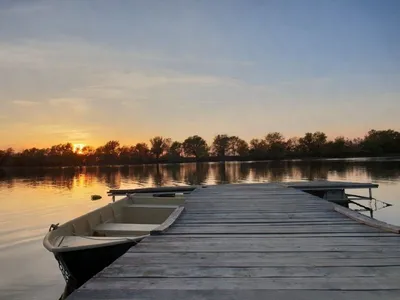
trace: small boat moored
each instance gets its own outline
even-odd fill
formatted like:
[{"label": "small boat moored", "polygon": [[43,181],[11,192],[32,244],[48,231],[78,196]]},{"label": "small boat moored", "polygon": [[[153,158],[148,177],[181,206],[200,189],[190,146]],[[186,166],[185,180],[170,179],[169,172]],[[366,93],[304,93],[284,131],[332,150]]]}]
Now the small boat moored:
[{"label": "small boat moored", "polygon": [[[43,241],[44,247],[54,254],[67,284],[63,296],[65,297],[123,254],[130,248],[151,234],[160,234],[175,222],[183,210],[184,193],[175,193],[171,190],[167,192],[152,189],[150,193],[142,189],[137,193],[133,190],[125,190],[125,197],[70,221],[62,225],[52,224]],[[111,193],[114,201],[116,195],[122,196],[122,193]]]}]

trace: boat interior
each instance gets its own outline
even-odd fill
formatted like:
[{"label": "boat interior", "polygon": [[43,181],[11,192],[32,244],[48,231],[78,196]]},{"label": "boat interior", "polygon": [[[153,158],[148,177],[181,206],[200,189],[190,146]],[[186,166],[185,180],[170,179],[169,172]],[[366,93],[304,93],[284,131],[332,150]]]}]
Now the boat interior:
[{"label": "boat interior", "polygon": [[185,193],[160,193],[156,194],[148,193],[129,194],[123,198],[68,222],[62,225],[53,227],[46,236],[43,243],[48,250],[55,253],[60,252],[86,249],[130,242],[137,242],[147,236],[152,232],[161,231],[170,226],[183,210],[183,205],[185,198]]}]

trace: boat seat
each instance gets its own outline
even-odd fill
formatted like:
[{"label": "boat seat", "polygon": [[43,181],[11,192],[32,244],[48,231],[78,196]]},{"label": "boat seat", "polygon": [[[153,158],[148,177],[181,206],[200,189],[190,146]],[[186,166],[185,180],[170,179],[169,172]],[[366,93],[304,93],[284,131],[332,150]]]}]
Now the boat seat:
[{"label": "boat seat", "polygon": [[121,212],[121,216],[118,220],[118,223],[122,223],[149,224],[160,224],[164,222],[168,218],[170,214],[174,212],[179,206],[175,205],[159,204],[127,204],[122,207]]},{"label": "boat seat", "polygon": [[143,224],[121,223],[102,223],[97,226],[93,229],[95,236],[124,236],[141,235],[145,235],[151,233],[149,232],[160,226],[160,224]]},{"label": "boat seat", "polygon": [[166,209],[170,209],[174,210],[180,206],[176,205],[169,205],[151,204],[132,204],[128,205],[124,205],[124,207],[133,208],[157,208]]}]

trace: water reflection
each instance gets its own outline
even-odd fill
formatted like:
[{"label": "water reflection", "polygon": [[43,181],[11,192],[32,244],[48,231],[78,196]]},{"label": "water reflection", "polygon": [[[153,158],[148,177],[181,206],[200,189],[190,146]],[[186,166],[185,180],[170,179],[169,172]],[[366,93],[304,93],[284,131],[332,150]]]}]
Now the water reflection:
[{"label": "water reflection", "polygon": [[400,161],[332,161],[326,160],[324,161],[285,161],[263,162],[251,162],[237,163],[233,162],[221,163],[202,163],[126,166],[67,168],[47,168],[13,169],[5,170],[0,177],[0,186],[6,188],[13,188],[17,181],[33,188],[45,185],[69,190],[81,187],[88,187],[99,183],[113,189],[117,189],[130,184],[137,186],[150,186],[208,184],[221,184],[228,183],[274,181],[301,180],[323,180],[335,178],[346,180],[350,178],[362,180],[375,181],[379,180],[392,181],[398,180],[400,176]]}]

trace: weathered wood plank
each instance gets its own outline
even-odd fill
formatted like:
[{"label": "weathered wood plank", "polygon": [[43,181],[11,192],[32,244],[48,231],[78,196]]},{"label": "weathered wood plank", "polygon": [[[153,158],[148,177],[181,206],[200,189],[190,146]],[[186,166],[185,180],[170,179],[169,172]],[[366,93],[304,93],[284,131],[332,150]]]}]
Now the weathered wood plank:
[{"label": "weathered wood plank", "polygon": [[267,252],[263,251],[259,252],[199,252],[194,253],[188,252],[140,252],[134,251],[132,247],[126,254],[118,259],[115,263],[123,260],[128,257],[131,262],[142,259],[150,264],[157,260],[162,260],[165,264],[181,262],[187,258],[187,262],[193,262],[195,265],[203,261],[216,261],[246,263],[250,261],[257,263],[265,261],[276,263],[282,263],[287,260],[291,260],[294,262],[302,261],[303,259],[310,260],[331,261],[348,260],[356,260],[365,259],[365,264],[361,264],[367,266],[371,260],[375,260],[379,261],[385,265],[385,260],[391,258],[396,258],[397,262],[395,263],[391,262],[391,265],[400,265],[400,252],[398,251],[388,252],[383,255],[373,252],[365,252],[361,253],[353,252],[345,252],[335,251],[329,252],[325,251],[303,252],[297,253],[296,251],[288,252]]},{"label": "weathered wood plank", "polygon": [[398,278],[388,277],[355,277],[350,280],[346,278],[301,277],[279,278],[250,278],[243,277],[239,278],[209,278],[205,277],[197,278],[117,278],[119,279],[97,277],[96,280],[89,281],[84,288],[100,290],[107,290],[112,288],[116,290],[121,289],[131,290],[133,292],[137,290],[147,289],[184,290],[193,290],[210,289],[223,290],[230,289],[235,290],[239,289],[270,290],[284,289],[289,290],[355,290],[367,290],[371,291],[378,290],[388,290],[399,289],[399,282]]},{"label": "weathered wood plank", "polygon": [[135,251],[140,252],[215,252],[262,252],[260,251],[269,252],[319,252],[324,251],[359,252],[374,252],[384,255],[389,252],[394,252],[399,251],[397,246],[387,246],[380,248],[374,245],[372,246],[346,246],[340,246],[319,245],[314,247],[311,245],[296,246],[295,248],[288,246],[287,247],[275,246],[264,247],[251,245],[247,246],[243,245],[239,245],[235,248],[231,245],[217,244],[212,248],[201,245],[186,245],[170,243],[162,248],[157,247],[152,245],[147,247],[139,248]]},{"label": "weathered wood plank", "polygon": [[[304,237],[297,237],[297,235],[293,235],[289,238],[285,237],[269,237],[268,235],[263,237],[250,237],[247,235],[242,235],[239,239],[238,237],[233,241],[231,237],[217,235],[212,238],[208,237],[202,238],[195,236],[186,237],[185,235],[179,235],[172,237],[165,235],[156,240],[164,245],[169,245],[171,244],[180,246],[181,244],[185,244],[187,246],[196,246],[200,244],[211,248],[217,244],[220,245],[226,244],[230,245],[234,242],[236,246],[244,246],[248,245],[260,247],[285,246],[294,246],[313,245],[317,244],[327,246],[325,245],[336,246],[354,245],[361,246],[376,245],[377,247],[392,246],[399,246],[399,252],[400,250],[400,239],[398,238],[387,237],[363,236],[362,238],[342,237],[333,237],[328,238],[312,236]],[[147,238],[131,250],[139,249],[147,245],[154,244],[155,240],[151,238]]]},{"label": "weathered wood plank", "polygon": [[298,226],[269,226],[253,224],[252,226],[248,225],[230,225],[224,224],[220,225],[207,225],[205,224],[201,226],[184,226],[174,225],[164,234],[193,234],[197,233],[204,234],[233,234],[260,233],[264,234],[271,233],[319,233],[342,232],[378,232],[379,229],[369,227],[356,224],[355,225],[337,226],[333,228],[329,225],[305,225],[300,227]]},{"label": "weathered wood plank", "polygon": [[332,221],[330,220],[313,220],[309,221],[301,220],[297,219],[297,220],[290,219],[284,220],[273,220],[273,221],[265,219],[217,219],[212,221],[204,219],[199,219],[195,220],[181,220],[180,225],[190,226],[193,225],[199,226],[199,224],[207,224],[211,225],[216,224],[264,224],[270,226],[277,226],[294,225],[298,226],[305,225],[337,225],[341,226],[355,224],[355,222],[350,220],[343,220],[341,219]]},{"label": "weathered wood plank", "polygon": [[376,277],[397,276],[400,272],[400,266],[361,266],[351,267],[347,266],[327,267],[288,267],[284,266],[274,267],[221,267],[199,266],[178,266],[169,264],[167,265],[147,266],[149,265],[138,266],[134,268],[125,268],[125,266],[117,265],[106,269],[97,277],[108,277],[121,278],[125,277],[136,278],[198,278],[202,277],[213,278],[238,278],[242,277],[249,278],[268,278],[291,277],[317,277],[346,278],[367,277]]},{"label": "weathered wood plank", "polygon": [[284,210],[276,212],[264,211],[245,212],[239,211],[220,212],[212,211],[208,211],[204,212],[197,210],[186,210],[181,217],[183,217],[187,215],[193,217],[207,217],[232,216],[239,215],[248,216],[261,216],[272,217],[276,216],[279,217],[283,216],[287,217],[294,216],[302,217],[311,219],[315,217],[337,218],[346,219],[346,217],[336,212],[330,212],[328,213],[324,211],[320,212],[307,211],[303,211],[289,212]]},{"label": "weathered wood plank", "polygon": [[131,290],[109,288],[105,288],[101,290],[96,290],[84,288],[77,291],[68,298],[68,300],[133,300],[184,300],[188,299],[193,300],[251,300],[269,299],[290,300],[308,300],[312,299],[335,300],[352,300],[356,299],[371,300],[398,300],[400,290],[350,291],[326,290],[322,291],[316,290],[254,290],[247,289],[225,290],[181,290],[168,290],[162,289],[140,290],[135,290],[134,297]]},{"label": "weathered wood plank", "polygon": [[400,266],[400,252],[387,252],[384,256],[371,252],[365,252],[361,253],[355,252],[265,252],[182,252],[160,252],[156,253],[146,252],[127,252],[126,254],[114,262],[112,266],[122,266],[129,268],[156,265],[167,265],[178,266],[182,265],[191,266],[241,267],[309,267],[355,266]]},{"label": "weathered wood plank", "polygon": [[284,239],[296,237],[297,238],[301,238],[318,237],[322,238],[341,237],[349,238],[378,237],[383,237],[387,238],[398,239],[399,237],[393,233],[385,232],[359,232],[361,233],[354,232],[350,232],[338,233],[335,232],[331,233],[323,233],[317,234],[313,233],[281,234],[234,234],[227,235],[211,234],[174,234],[170,234],[160,237],[160,241],[164,238],[168,239],[169,242],[172,239],[195,238],[199,239],[203,238],[212,239],[219,239],[222,237],[231,239],[252,238],[266,239],[267,238],[280,238]]},{"label": "weathered wood plank", "polygon": [[[217,212],[221,213],[228,212],[226,213],[239,211],[242,212],[269,212],[273,213],[273,212],[277,213],[282,212],[291,213],[295,213],[304,211],[306,209],[302,209],[299,207],[288,207],[284,209],[282,208],[274,208],[258,207],[256,206],[252,207],[248,206],[250,207],[244,207],[239,209],[237,208],[232,207],[226,208],[209,208],[195,209],[196,213],[206,213]],[[325,212],[329,213],[332,209],[316,208],[315,209],[311,209],[306,211],[318,213],[319,212]],[[187,209],[190,210],[189,206]]]},{"label": "weathered wood plank", "polygon": [[277,219],[302,219],[311,220],[320,218],[327,219],[334,219],[347,220],[349,219],[339,214],[330,214],[322,213],[306,212],[308,213],[300,212],[294,212],[290,213],[278,212],[273,213],[269,212],[261,212],[216,212],[215,213],[209,212],[203,213],[195,212],[186,212],[181,215],[180,220],[193,219],[206,219],[208,220],[226,218],[254,218]]}]

